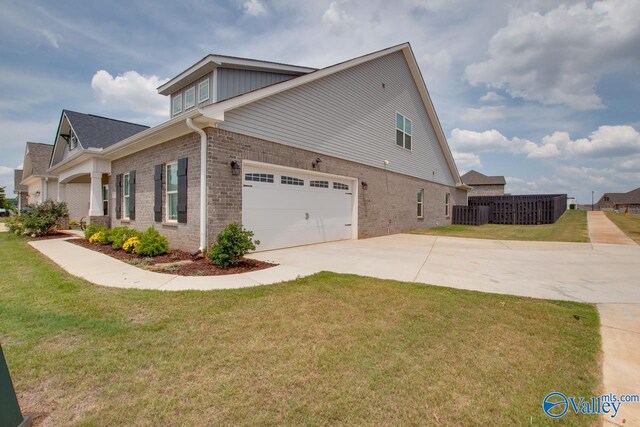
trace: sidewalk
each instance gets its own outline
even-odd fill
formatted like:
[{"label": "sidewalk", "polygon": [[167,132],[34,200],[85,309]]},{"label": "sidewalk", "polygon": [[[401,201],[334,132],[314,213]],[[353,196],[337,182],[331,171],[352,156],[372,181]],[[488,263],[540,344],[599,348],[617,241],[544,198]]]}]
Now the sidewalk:
[{"label": "sidewalk", "polygon": [[[603,353],[603,385],[605,393],[624,394],[635,394],[640,393],[638,387],[640,383],[640,304],[597,304],[601,320],[601,333]],[[600,211],[588,211],[588,230],[592,244],[637,245],[634,241],[627,236]],[[640,425],[640,403],[623,403],[614,421],[606,416],[602,418],[604,425]]]},{"label": "sidewalk", "polygon": [[85,279],[95,284],[104,286],[122,288],[149,289],[172,291],[187,290],[215,290],[240,288],[271,284],[295,279],[301,276],[305,276],[318,272],[313,270],[297,267],[281,265],[261,270],[238,274],[218,276],[183,276],[153,272],[136,267],[106,255],[68,242],[64,239],[32,241],[28,243],[71,274]]},{"label": "sidewalk", "polygon": [[616,244],[627,245],[636,245],[636,243],[619,229],[615,224],[608,219],[604,212],[598,211],[587,211],[588,223],[588,230],[590,239],[592,243]]}]

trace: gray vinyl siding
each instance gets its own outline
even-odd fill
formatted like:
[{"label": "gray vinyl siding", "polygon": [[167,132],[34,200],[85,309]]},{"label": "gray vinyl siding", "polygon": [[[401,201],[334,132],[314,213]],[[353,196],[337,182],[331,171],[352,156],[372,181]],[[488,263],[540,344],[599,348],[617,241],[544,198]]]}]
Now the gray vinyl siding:
[{"label": "gray vinyl siding", "polygon": [[[396,52],[304,85],[227,112],[219,128],[381,168],[385,168],[384,161],[389,159],[388,170],[451,186],[455,183],[403,54]],[[395,145],[395,125],[396,111],[413,120],[412,151]]]},{"label": "gray vinyl siding", "polygon": [[217,68],[217,101],[221,101],[244,93],[293,78],[293,75],[249,70],[225,68]]}]

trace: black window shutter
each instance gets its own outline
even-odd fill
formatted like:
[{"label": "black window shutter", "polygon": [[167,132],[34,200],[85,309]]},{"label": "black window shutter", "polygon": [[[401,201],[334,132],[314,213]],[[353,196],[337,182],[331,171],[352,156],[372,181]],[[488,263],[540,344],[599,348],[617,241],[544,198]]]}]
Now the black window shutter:
[{"label": "black window shutter", "polygon": [[178,177],[178,205],[177,209],[178,213],[178,223],[187,223],[187,172],[188,158],[182,158],[178,160],[178,169],[177,173]]},{"label": "black window shutter", "polygon": [[155,166],[154,173],[154,216],[155,222],[162,222],[162,181],[163,165],[161,164]]},{"label": "black window shutter", "polygon": [[129,217],[131,220],[135,220],[135,191],[136,175],[136,171],[134,170],[129,172],[129,188],[130,200],[129,207],[130,205]]},{"label": "black window shutter", "polygon": [[116,213],[116,219],[121,219],[122,213],[122,180],[123,176],[122,174],[118,174],[117,176],[116,174],[116,205],[115,209]]}]

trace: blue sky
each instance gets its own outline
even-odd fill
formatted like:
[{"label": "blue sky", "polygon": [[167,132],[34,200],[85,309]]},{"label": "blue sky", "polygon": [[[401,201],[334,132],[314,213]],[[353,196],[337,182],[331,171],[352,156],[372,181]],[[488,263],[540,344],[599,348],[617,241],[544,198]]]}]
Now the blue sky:
[{"label": "blue sky", "polygon": [[473,168],[490,175],[505,175],[511,193],[565,192],[589,204],[592,192],[627,191],[640,186],[640,26],[635,22],[640,13],[640,1],[620,0],[601,2],[436,0],[302,1],[288,0],[184,1],[167,4],[154,1],[15,1],[0,0],[0,186],[13,190],[12,169],[22,164],[25,141],[52,143],[62,108],[153,125],[168,119],[168,101],[154,89],[210,52],[318,67],[322,67],[406,41],[411,43],[461,173]]}]

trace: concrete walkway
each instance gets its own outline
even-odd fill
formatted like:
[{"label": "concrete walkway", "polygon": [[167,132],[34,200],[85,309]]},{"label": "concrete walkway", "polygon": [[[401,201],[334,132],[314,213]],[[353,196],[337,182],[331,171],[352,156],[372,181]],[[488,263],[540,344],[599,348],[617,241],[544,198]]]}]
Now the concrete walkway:
[{"label": "concrete walkway", "polygon": [[283,281],[292,280],[300,276],[305,276],[317,272],[301,267],[283,265],[247,273],[219,276],[182,276],[149,271],[128,264],[109,256],[68,242],[64,239],[29,241],[30,245],[48,257],[57,264],[70,273],[98,285],[120,288],[151,289],[168,291],[229,289],[271,284]]},{"label": "concrete walkway", "polygon": [[636,243],[623,232],[601,211],[588,211],[588,226],[589,236],[592,243],[620,244],[623,245],[636,245]]}]

